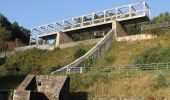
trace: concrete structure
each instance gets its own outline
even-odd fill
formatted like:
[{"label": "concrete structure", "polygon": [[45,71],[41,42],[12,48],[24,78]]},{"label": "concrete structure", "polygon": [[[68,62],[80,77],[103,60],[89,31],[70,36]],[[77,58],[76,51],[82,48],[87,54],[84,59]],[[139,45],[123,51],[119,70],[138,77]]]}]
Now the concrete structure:
[{"label": "concrete structure", "polygon": [[40,75],[28,75],[24,80],[14,92],[13,96],[13,100],[68,100],[69,96],[69,83],[70,79],[66,76],[58,76]]},{"label": "concrete structure", "polygon": [[112,28],[100,42],[99,42],[90,50],[84,55],[78,59],[74,61],[66,66],[51,73],[51,74],[63,72],[68,72],[69,74],[69,72],[72,66],[74,68],[77,67],[85,67],[86,65],[85,66],[85,61],[90,58],[98,59],[101,55],[104,52],[109,48],[111,44],[114,39],[118,38],[118,36],[125,36],[127,34],[123,26],[118,21],[114,20],[113,22],[112,20]]},{"label": "concrete structure", "polygon": [[96,39],[92,39],[81,41],[75,42],[71,42],[63,44],[61,44],[60,43],[59,48],[63,49],[64,48],[70,47],[78,45],[93,45],[98,43],[102,38],[98,38]]},{"label": "concrete structure", "polygon": [[152,39],[157,37],[157,36],[149,34],[141,34],[137,35],[133,35],[129,36],[118,37],[117,36],[116,41],[130,41],[143,40]]},{"label": "concrete structure", "polygon": [[[30,44],[34,44],[41,45],[46,44],[46,41],[50,39],[55,39],[55,46],[57,47],[61,44],[65,43],[72,42],[72,39],[70,38],[70,34],[72,34],[77,31],[85,31],[89,29],[89,28],[96,27],[96,31],[98,31],[99,27],[98,29],[97,26],[103,26],[101,27],[107,26],[110,24],[112,24],[113,20],[117,20],[122,25],[132,24],[142,22],[148,20],[149,20],[150,14],[150,9],[146,2],[138,2],[140,3],[136,3],[123,6],[115,8],[113,8],[101,11],[98,12],[85,15],[67,19],[65,20],[59,21],[52,23],[36,27],[31,29],[32,36],[30,39]],[[125,33],[120,32],[121,28],[117,33],[116,31],[116,36],[122,36],[121,34]]]}]

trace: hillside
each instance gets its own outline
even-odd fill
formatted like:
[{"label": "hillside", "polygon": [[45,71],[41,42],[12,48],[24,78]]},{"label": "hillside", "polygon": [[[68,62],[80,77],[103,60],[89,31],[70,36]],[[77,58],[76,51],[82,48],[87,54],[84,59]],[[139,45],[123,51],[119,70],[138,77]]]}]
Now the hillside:
[{"label": "hillside", "polygon": [[[90,72],[79,74],[69,74],[70,79],[70,85],[71,93],[70,95],[72,100],[85,100],[104,97],[107,98],[115,98],[116,100],[122,98],[130,99],[135,98],[140,100],[141,98],[145,100],[155,100],[155,98],[162,100],[165,98],[168,100],[170,99],[170,73],[169,75],[170,70],[144,70],[140,69],[136,71],[131,70],[119,72]],[[59,49],[57,48],[53,51],[33,49],[20,52],[17,52],[6,59],[4,63],[0,67],[0,74],[1,78],[0,85],[2,89],[11,88],[16,88],[19,83],[23,80],[25,76],[21,75],[30,73],[36,74],[49,74],[49,69],[53,68],[57,69],[62,67],[70,63],[78,58],[84,54],[94,46],[92,45],[81,45],[79,46],[71,47],[63,49]],[[103,67],[109,67],[113,68],[121,67],[121,65],[144,64],[153,63],[163,63],[170,62],[170,29],[154,29],[156,30],[151,30],[140,33],[153,34],[159,36],[153,39],[147,40],[134,41],[126,42],[118,42],[114,41],[108,51],[107,51],[102,54],[100,59],[93,59],[86,62],[91,65],[87,66],[92,68]],[[169,14],[165,13],[163,16],[167,16],[165,18],[161,15],[155,18],[150,22],[155,23],[162,22],[170,18]],[[11,85],[8,80],[15,83]],[[138,29],[141,26],[137,26]],[[20,74],[21,76],[16,76]]]},{"label": "hillside", "polygon": [[[96,67],[115,67],[119,65],[127,65],[143,63],[148,63],[169,62],[170,60],[170,56],[169,58],[170,52],[169,53],[170,49],[169,47],[170,41],[170,31],[168,30],[166,30],[162,35],[157,38],[148,40],[137,41],[123,42],[118,42],[114,41],[112,44],[112,45],[108,51],[102,55],[101,59],[100,59],[96,61],[95,62],[93,66]],[[158,57],[161,56],[163,57]]]},{"label": "hillside", "polygon": [[[71,92],[73,93],[72,96],[73,99],[71,100],[87,100],[95,98],[97,99],[102,98],[114,99],[118,100],[121,98],[130,99],[141,100],[155,100],[156,98],[159,100],[164,100],[161,98],[166,98],[166,100],[168,100],[170,99],[170,95],[169,94],[170,88],[168,88],[170,85],[170,75],[167,71],[166,73],[168,74],[158,74],[158,72],[151,71],[147,72],[146,73],[145,71],[140,74],[138,73],[132,75],[128,75],[124,74],[122,77],[122,74],[117,74],[116,77],[114,73],[95,73],[77,74],[70,75],[71,79]],[[77,93],[78,95],[73,95]],[[164,71],[161,73],[165,73]],[[87,98],[89,99],[84,99]]]},{"label": "hillside", "polygon": [[[42,69],[45,72],[50,70],[48,69],[55,68],[60,68],[70,63],[74,60],[78,58],[76,57],[83,55],[80,53],[84,53],[83,54],[89,50],[91,47],[92,49],[92,45],[78,45],[80,46],[76,46],[63,49],[56,48],[56,49],[52,51],[44,50],[32,49],[24,51],[21,51],[17,52],[6,59],[5,63],[0,66],[0,69],[3,75],[4,74],[13,71],[15,74],[15,72],[20,73],[27,74],[25,73],[36,72],[41,72]],[[78,54],[75,53],[79,52],[78,53]]]},{"label": "hillside", "polygon": [[29,44],[30,30],[27,29],[19,25],[17,24],[19,23],[15,22],[11,23],[8,19],[8,18],[4,16],[4,15],[0,13],[0,52],[11,50],[16,47],[20,46],[27,45]]}]

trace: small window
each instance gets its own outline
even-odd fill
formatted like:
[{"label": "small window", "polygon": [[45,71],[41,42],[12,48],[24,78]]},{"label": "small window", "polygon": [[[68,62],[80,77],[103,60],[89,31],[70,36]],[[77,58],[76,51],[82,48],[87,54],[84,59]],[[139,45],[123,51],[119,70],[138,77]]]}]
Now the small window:
[{"label": "small window", "polygon": [[41,86],[41,82],[38,82],[38,86]]}]

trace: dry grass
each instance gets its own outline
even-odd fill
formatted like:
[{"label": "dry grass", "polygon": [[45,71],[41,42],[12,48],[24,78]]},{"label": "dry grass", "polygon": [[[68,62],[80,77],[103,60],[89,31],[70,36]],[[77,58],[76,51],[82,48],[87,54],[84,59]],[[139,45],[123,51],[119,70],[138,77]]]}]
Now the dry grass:
[{"label": "dry grass", "polygon": [[[165,46],[170,46],[170,35],[168,31],[166,34],[158,37],[158,38],[147,40],[138,41],[128,42],[114,42],[111,47],[106,53],[102,55],[101,59],[97,60],[94,66],[97,67],[103,67],[107,66],[116,67],[118,65],[128,65],[133,64],[136,56],[139,55],[143,54],[146,51],[154,47],[160,46],[164,47]],[[113,57],[111,58],[114,58],[112,62],[110,63],[109,64],[106,60],[107,57],[111,56]]]},{"label": "dry grass", "polygon": [[[79,86],[77,82],[73,84],[77,85],[77,92],[81,92],[84,91],[88,93],[88,97],[91,98],[102,98],[100,97],[109,98],[117,98],[121,97],[128,98],[132,98],[137,97],[135,98],[143,97],[147,98],[150,97],[154,97],[159,98],[163,97],[167,99],[164,100],[169,100],[170,98],[170,94],[169,96],[170,90],[170,88],[169,87],[165,87],[159,88],[158,89],[154,88],[155,81],[155,77],[154,75],[150,75],[138,76],[133,77],[133,76],[118,78],[114,77],[112,74],[104,75],[105,76],[100,75],[93,74],[89,75],[83,75],[76,77],[73,78],[81,78],[84,80],[79,80],[80,83]],[[84,84],[88,84],[86,83],[94,83],[89,86],[90,87],[83,86]],[[170,76],[168,79],[168,83],[170,83]],[[93,75],[97,76],[95,80],[94,77]],[[91,81],[93,82],[88,82]],[[82,83],[83,81],[83,84],[81,84]],[[72,76],[71,78],[72,80]],[[92,80],[93,78],[94,80]]]}]

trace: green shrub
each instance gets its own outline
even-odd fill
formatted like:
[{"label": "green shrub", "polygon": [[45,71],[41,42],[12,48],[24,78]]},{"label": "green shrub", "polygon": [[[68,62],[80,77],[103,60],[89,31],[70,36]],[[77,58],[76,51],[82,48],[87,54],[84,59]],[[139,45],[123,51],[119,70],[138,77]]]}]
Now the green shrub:
[{"label": "green shrub", "polygon": [[166,47],[159,46],[155,47],[145,51],[145,52],[138,56],[137,55],[134,61],[135,64],[150,63],[163,63],[164,62],[165,63],[170,61],[170,47]]},{"label": "green shrub", "polygon": [[115,57],[111,56],[113,55],[109,55],[105,57],[105,60],[107,64],[111,64],[115,61]]},{"label": "green shrub", "polygon": [[155,81],[154,88],[159,89],[157,88],[168,87],[168,85],[166,77],[161,73],[158,73],[160,74],[155,77]]},{"label": "green shrub", "polygon": [[74,57],[77,58],[78,58],[84,55],[87,51],[85,49],[81,48],[80,48],[74,53]]},{"label": "green shrub", "polygon": [[94,57],[91,57],[87,59],[84,61],[84,66],[87,67],[92,67],[94,63],[95,59]]}]

